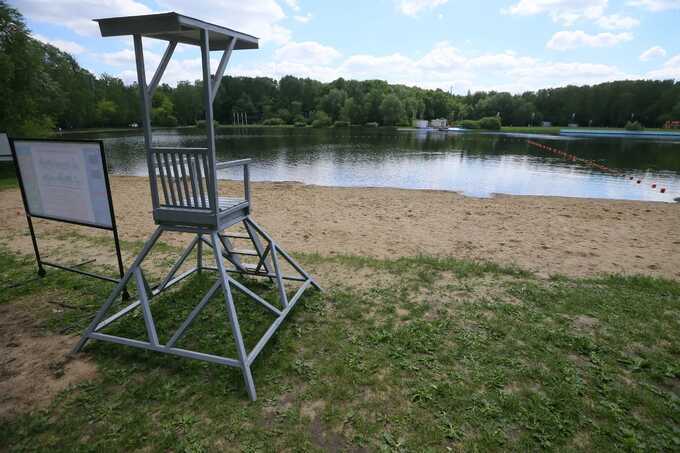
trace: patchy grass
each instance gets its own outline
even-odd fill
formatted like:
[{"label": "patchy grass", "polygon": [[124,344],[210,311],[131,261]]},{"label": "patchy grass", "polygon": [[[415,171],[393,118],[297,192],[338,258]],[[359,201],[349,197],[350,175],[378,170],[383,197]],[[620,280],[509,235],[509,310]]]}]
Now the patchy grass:
[{"label": "patchy grass", "polygon": [[[253,366],[259,401],[249,403],[238,370],[91,341],[85,352],[98,364],[98,377],[62,392],[47,408],[0,422],[0,448],[18,451],[168,450],[191,451],[224,450],[266,451],[379,450],[399,451],[482,450],[680,450],[680,283],[644,277],[564,278],[541,279],[520,270],[489,264],[425,257],[384,260],[347,256],[327,258],[316,255],[299,256],[304,266],[331,268],[343,273],[362,272],[370,282],[371,272],[390,276],[365,285],[333,285],[328,293],[308,292]],[[36,307],[43,333],[80,332],[110,289],[110,285],[54,270],[44,279],[0,291],[0,305],[58,290],[64,308]],[[205,273],[154,301],[152,308],[163,340],[167,338],[212,283],[212,274]],[[222,301],[216,296],[179,346],[234,355]],[[240,296],[235,299],[248,348],[266,328],[269,315]],[[34,268],[31,260],[0,251],[0,281],[15,282],[31,278]],[[137,314],[111,326],[111,332],[143,338],[143,319]],[[248,282],[250,286],[274,298],[270,284]]]},{"label": "patchy grass", "polygon": [[14,188],[18,187],[18,181],[16,177],[15,169],[13,163],[0,162],[0,190],[2,190],[10,188]]}]

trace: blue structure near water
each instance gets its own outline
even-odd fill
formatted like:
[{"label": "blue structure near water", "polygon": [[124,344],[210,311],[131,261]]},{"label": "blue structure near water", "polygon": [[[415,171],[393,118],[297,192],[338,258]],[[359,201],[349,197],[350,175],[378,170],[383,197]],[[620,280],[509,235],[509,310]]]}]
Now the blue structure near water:
[{"label": "blue structure near water", "polygon": [[648,139],[670,139],[675,140],[680,139],[680,131],[675,132],[655,131],[637,131],[615,130],[580,129],[574,129],[560,129],[560,136],[597,138],[598,137],[607,138],[625,138]]}]

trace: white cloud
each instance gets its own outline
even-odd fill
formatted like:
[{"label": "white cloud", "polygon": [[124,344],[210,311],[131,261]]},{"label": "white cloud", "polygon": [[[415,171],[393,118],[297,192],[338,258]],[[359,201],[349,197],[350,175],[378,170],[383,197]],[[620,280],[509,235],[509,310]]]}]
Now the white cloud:
[{"label": "white cloud", "polygon": [[304,62],[300,58],[296,63],[278,60],[263,65],[239,66],[232,68],[231,74],[254,76],[268,76],[278,78],[289,74],[302,77],[309,77],[324,81],[330,81],[341,77],[360,80],[379,79],[390,82],[432,88],[449,89],[452,85],[456,92],[463,93],[468,90],[504,90],[514,92],[574,84],[591,84],[631,77],[615,67],[603,64],[554,62],[518,55],[512,52],[495,53],[467,56],[447,42],[435,44],[432,50],[420,58],[413,58],[397,53],[385,55],[355,54],[333,64],[319,64],[314,61]]},{"label": "white cloud", "polygon": [[134,0],[61,0],[57,1],[51,0],[14,0],[14,5],[29,19],[39,22],[44,22],[56,25],[62,25],[81,35],[92,36],[99,36],[98,25],[91,19],[106,17],[147,14],[151,12],[150,8],[143,4]]},{"label": "white cloud", "polygon": [[310,13],[305,14],[307,15],[295,15],[294,18],[297,21],[303,23],[308,23],[312,18],[312,14]]},{"label": "white cloud", "polygon": [[231,28],[260,37],[265,42],[283,44],[291,39],[291,31],[279,24],[286,16],[278,2],[274,0],[250,0],[246,2],[235,0],[205,0],[189,2],[185,0],[156,0],[157,9],[155,11],[139,1],[133,0],[14,0],[15,6],[29,19],[54,25],[62,25],[82,35],[99,36],[98,26],[91,20],[95,18],[149,14],[155,12],[175,11],[210,22],[217,22]]},{"label": "white cloud", "polygon": [[[161,83],[166,83],[173,86],[177,84],[177,82],[186,80],[191,81],[202,79],[202,64],[200,56],[196,54],[194,57],[181,59],[176,57],[170,60],[162,78]],[[116,75],[122,79],[125,83],[130,84],[137,81],[137,75],[135,67],[135,55],[133,50],[129,49],[125,49],[114,52],[97,54],[97,57],[106,64],[119,69],[119,71]],[[144,54],[146,74],[147,80],[150,80],[159,64],[162,57],[162,52],[156,52],[145,42]],[[211,58],[211,68],[214,70],[219,63],[219,58]],[[189,49],[196,49],[192,45]]]},{"label": "white cloud", "polygon": [[680,80],[680,54],[678,54],[666,61],[662,67],[656,70],[650,71],[647,75],[647,77],[655,79],[671,79]]},{"label": "white cloud", "polygon": [[659,46],[655,46],[648,49],[640,55],[639,59],[642,61],[648,61],[654,59],[666,57],[667,53],[665,49]]},{"label": "white cloud", "polygon": [[449,0],[399,0],[397,7],[400,12],[406,15],[411,16],[415,16],[424,10],[429,9],[433,9],[439,6],[446,4]]},{"label": "white cloud", "polygon": [[629,16],[625,16],[617,14],[606,16],[602,16],[596,20],[599,26],[605,29],[611,30],[624,29],[631,29],[637,27],[641,22],[637,19]]},{"label": "white cloud", "polygon": [[[552,62],[508,52],[483,54],[468,56],[447,42],[438,43],[428,53],[417,59],[397,53],[385,55],[357,54],[343,58],[336,49],[314,42],[292,42],[276,50],[274,58],[264,63],[229,66],[228,75],[281,77],[291,75],[329,81],[342,77],[361,80],[376,79],[428,88],[442,88],[448,90],[452,85],[457,92],[462,93],[468,90],[502,90],[514,92],[573,84],[590,84],[631,77],[611,65],[574,62]],[[201,61],[197,54],[195,58],[172,59],[163,78],[163,82],[173,85],[182,80],[195,80],[201,78]],[[117,75],[127,83],[136,81],[134,54],[129,48],[121,51],[98,55],[101,60],[119,70]],[[162,51],[146,48],[145,53],[147,77],[151,77],[161,57]],[[211,63],[215,67],[218,62],[215,58]]]},{"label": "white cloud", "polygon": [[83,53],[86,49],[82,46],[75,42],[66,40],[52,39],[39,34],[32,34],[33,38],[45,43],[50,44],[55,47],[67,53],[75,55]]},{"label": "white cloud", "polygon": [[299,11],[300,10],[299,1],[297,0],[284,0],[284,1],[289,7],[295,11]]},{"label": "white cloud", "polygon": [[555,33],[545,46],[550,49],[563,51],[583,47],[611,47],[621,43],[629,41],[633,39],[633,34],[626,32],[616,34],[612,33],[601,33],[592,35],[580,30],[575,31],[562,31]]},{"label": "white cloud", "polygon": [[640,7],[648,10],[654,12],[676,9],[680,9],[680,0],[630,0],[627,5]]},{"label": "white cloud", "polygon": [[279,48],[275,52],[275,57],[277,61],[296,63],[326,65],[330,64],[341,56],[340,52],[332,47],[326,46],[316,42],[310,41],[305,42],[291,42]]},{"label": "white cloud", "polygon": [[185,0],[157,0],[158,6],[165,10],[176,11],[186,15],[211,22],[216,22],[220,24],[261,38],[265,42],[271,42],[277,44],[283,44],[291,39],[291,31],[279,24],[286,16],[281,7],[276,0],[252,0],[244,1],[232,0],[228,1],[222,0],[204,0],[189,2]]},{"label": "white cloud", "polygon": [[501,11],[507,14],[529,16],[527,15],[549,14],[553,21],[566,25],[572,25],[577,21],[583,19],[594,20],[602,16],[608,4],[608,0],[520,0],[519,2]]}]

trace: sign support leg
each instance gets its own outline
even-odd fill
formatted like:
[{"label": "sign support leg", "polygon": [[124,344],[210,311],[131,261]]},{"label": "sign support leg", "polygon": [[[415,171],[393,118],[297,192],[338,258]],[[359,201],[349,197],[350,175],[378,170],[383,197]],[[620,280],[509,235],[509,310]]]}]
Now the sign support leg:
[{"label": "sign support leg", "polygon": [[35,237],[35,233],[32,221],[31,216],[27,214],[26,216],[29,229],[33,246],[34,252],[38,266],[38,276],[43,277],[47,274],[42,264],[36,236]]}]

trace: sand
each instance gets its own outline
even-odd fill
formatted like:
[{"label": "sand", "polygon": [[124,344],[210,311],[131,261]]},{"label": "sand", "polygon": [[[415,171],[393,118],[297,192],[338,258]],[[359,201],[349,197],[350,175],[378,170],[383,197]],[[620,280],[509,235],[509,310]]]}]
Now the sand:
[{"label": "sand", "polygon": [[[253,217],[291,252],[314,252],[326,256],[344,254],[389,258],[422,254],[491,261],[500,264],[516,265],[546,277],[552,275],[589,276],[607,273],[642,274],[675,279],[680,278],[680,204],[549,197],[499,196],[485,199],[466,197],[453,192],[380,188],[342,188],[286,183],[253,183]],[[135,177],[111,177],[115,210],[122,240],[144,240],[154,228],[147,179]],[[0,228],[3,232],[1,242],[15,251],[31,253],[19,190],[0,191]],[[76,227],[37,221],[42,240],[59,246],[59,253],[68,255],[69,244],[64,243],[63,232]],[[220,185],[222,195],[237,194],[242,188],[237,182],[223,181]],[[163,240],[180,245],[189,240],[188,235],[167,235]],[[51,233],[62,233],[57,245]],[[93,234],[107,234],[89,230]]]}]

